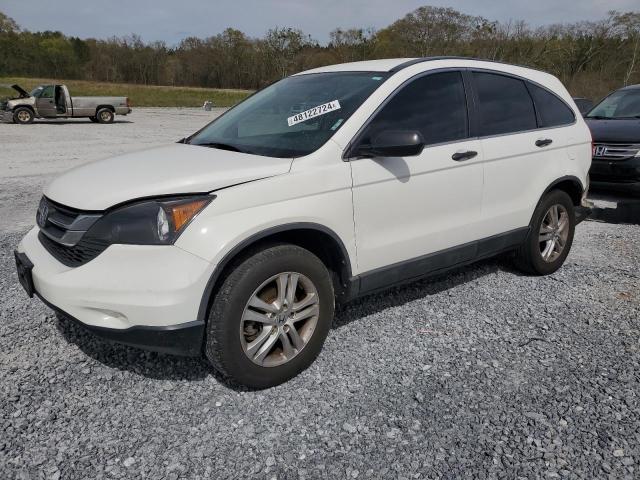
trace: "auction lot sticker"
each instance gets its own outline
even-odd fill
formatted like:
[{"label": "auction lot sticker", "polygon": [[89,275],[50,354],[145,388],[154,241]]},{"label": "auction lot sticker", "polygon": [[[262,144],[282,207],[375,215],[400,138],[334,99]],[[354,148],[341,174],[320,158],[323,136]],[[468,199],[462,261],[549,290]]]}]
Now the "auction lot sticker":
[{"label": "auction lot sticker", "polygon": [[305,121],[331,112],[337,110],[341,108],[340,104],[338,100],[336,100],[314,107],[305,111],[292,116],[287,119],[289,127]]}]

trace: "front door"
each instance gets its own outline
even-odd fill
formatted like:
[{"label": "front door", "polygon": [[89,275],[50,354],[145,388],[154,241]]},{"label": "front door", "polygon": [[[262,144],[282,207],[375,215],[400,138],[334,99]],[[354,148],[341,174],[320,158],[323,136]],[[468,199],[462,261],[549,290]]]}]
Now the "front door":
[{"label": "front door", "polygon": [[44,87],[39,96],[36,100],[36,107],[39,115],[46,118],[55,117],[57,116],[57,112],[55,100],[55,85],[48,85]]},{"label": "front door", "polygon": [[[376,113],[358,142],[366,145],[375,134],[385,130],[410,130],[420,132],[426,145],[421,154],[413,157],[395,158],[359,158],[351,160],[358,269],[366,274],[378,268],[392,265],[391,269],[385,268],[392,276],[402,275],[421,262],[411,261],[427,255],[478,240],[476,226],[480,219],[483,188],[483,156],[479,141],[469,137],[468,104],[461,72],[449,70],[425,74],[407,83]],[[475,253],[475,247],[453,250],[449,259],[454,263],[472,258]],[[375,282],[371,280],[363,289],[376,288]],[[402,278],[387,278],[391,282]]]}]

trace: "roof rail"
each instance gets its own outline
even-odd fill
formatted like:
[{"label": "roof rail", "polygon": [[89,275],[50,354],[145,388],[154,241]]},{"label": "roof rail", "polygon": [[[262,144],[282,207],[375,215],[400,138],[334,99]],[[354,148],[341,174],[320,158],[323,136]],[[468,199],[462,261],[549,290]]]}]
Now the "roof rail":
[{"label": "roof rail", "polygon": [[390,73],[395,73],[403,69],[413,65],[425,62],[439,60],[470,60],[488,62],[500,64],[516,66],[546,73],[548,73],[541,70],[524,65],[510,63],[497,60],[460,56],[432,56],[426,57],[417,58],[407,61],[396,66],[389,70]]}]

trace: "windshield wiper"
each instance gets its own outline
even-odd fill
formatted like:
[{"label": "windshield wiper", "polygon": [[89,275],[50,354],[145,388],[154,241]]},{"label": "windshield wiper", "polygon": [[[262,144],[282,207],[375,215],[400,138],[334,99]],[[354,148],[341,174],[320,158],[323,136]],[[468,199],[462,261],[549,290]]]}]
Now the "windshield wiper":
[{"label": "windshield wiper", "polygon": [[585,118],[592,119],[610,119],[613,117],[608,117],[596,115],[592,116],[588,116]]},{"label": "windshield wiper", "polygon": [[190,144],[197,146],[202,146],[212,148],[243,153],[250,153],[241,149],[236,146],[229,144],[218,142],[208,142],[206,143]]}]

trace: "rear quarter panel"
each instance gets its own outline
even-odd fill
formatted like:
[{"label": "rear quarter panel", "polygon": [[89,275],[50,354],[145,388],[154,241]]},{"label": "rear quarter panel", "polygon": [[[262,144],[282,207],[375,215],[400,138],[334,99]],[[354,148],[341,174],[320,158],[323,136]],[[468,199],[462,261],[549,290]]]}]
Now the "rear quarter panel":
[{"label": "rear quarter panel", "polygon": [[112,106],[114,109],[116,114],[124,114],[128,112],[126,97],[72,97],[73,109],[73,117],[86,117],[95,115],[98,106]]}]

